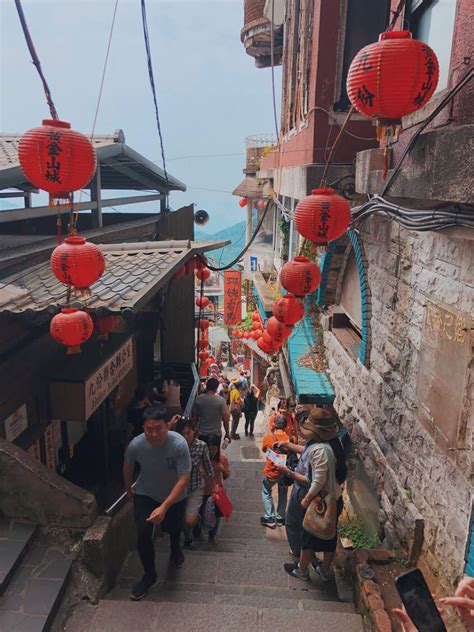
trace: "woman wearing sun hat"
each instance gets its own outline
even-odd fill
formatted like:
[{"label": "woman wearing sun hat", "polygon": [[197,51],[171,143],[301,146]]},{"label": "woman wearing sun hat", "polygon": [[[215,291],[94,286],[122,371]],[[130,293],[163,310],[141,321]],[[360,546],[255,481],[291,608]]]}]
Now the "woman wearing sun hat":
[{"label": "woman wearing sun hat", "polygon": [[294,472],[285,467],[282,471],[294,480],[293,487],[286,515],[286,525],[288,540],[295,560],[299,558],[299,563],[285,564],[285,570],[293,576],[306,581],[310,578],[308,568],[316,552],[324,552],[323,564],[313,563],[313,568],[324,582],[330,581],[328,573],[334,557],[337,541],[337,534],[331,540],[323,540],[312,535],[303,528],[303,522],[306,510],[313,498],[333,480],[337,503],[337,515],[339,516],[343,507],[340,486],[347,476],[347,469],[344,452],[338,437],[338,427],[331,412],[321,408],[314,407],[298,426],[299,437],[305,441],[304,445],[285,443],[284,447],[301,455],[297,467]]}]

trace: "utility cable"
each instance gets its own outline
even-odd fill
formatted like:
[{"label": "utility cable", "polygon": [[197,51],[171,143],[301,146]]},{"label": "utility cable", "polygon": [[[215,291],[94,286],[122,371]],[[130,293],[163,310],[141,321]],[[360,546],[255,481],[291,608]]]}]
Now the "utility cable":
[{"label": "utility cable", "polygon": [[393,171],[383,187],[380,195],[384,196],[399,174],[401,166],[406,157],[411,150],[421,133],[433,120],[439,113],[458,93],[472,78],[474,75],[474,69],[471,69],[443,99],[433,111],[423,122],[412,137],[400,157]]},{"label": "utility cable", "polygon": [[160,141],[161,153],[164,174],[167,182],[169,180],[166,167],[164,144],[161,126],[159,112],[154,76],[152,63],[150,43],[147,20],[145,0],[141,0],[142,20],[144,37],[147,59],[149,78],[153,97],[156,121]]},{"label": "utility cable", "polygon": [[211,270],[217,272],[227,270],[234,266],[245,254],[252,244],[256,237],[259,231],[268,212],[270,207],[273,200],[269,199],[267,203],[266,207],[259,221],[251,238],[244,248],[235,259],[228,264],[224,266],[220,267],[216,267],[209,265],[206,266]]},{"label": "utility cable", "polygon": [[54,104],[49,86],[44,75],[40,61],[35,49],[28,27],[21,3],[21,0],[15,0],[15,4],[25,38],[30,54],[32,58],[32,62],[36,68],[41,80],[52,119],[59,120],[56,108]]}]

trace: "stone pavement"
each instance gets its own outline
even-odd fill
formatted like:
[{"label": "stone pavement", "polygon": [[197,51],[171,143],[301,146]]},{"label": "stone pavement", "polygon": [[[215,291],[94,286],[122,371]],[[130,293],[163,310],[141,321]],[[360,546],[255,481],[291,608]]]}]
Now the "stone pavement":
[{"label": "stone pavement", "polygon": [[231,465],[231,475],[226,487],[234,506],[234,513],[230,521],[222,521],[217,545],[209,545],[206,538],[197,542],[193,550],[185,552],[186,560],[183,568],[177,570],[168,566],[168,536],[158,539],[156,545],[157,555],[158,581],[143,601],[134,604],[128,597],[131,586],[143,574],[136,551],[131,553],[118,578],[116,586],[98,606],[84,605],[77,607],[65,628],[66,632],[90,632],[201,631],[212,629],[230,632],[245,629],[258,632],[285,632],[290,629],[332,632],[363,632],[362,618],[355,614],[352,604],[338,602],[334,583],[325,584],[315,578],[306,583],[290,577],[283,571],[283,563],[289,560],[284,528],[269,530],[260,526],[261,506],[261,487],[263,459],[258,448],[263,430],[263,421],[259,419],[255,442],[243,436],[228,447],[228,454]]}]

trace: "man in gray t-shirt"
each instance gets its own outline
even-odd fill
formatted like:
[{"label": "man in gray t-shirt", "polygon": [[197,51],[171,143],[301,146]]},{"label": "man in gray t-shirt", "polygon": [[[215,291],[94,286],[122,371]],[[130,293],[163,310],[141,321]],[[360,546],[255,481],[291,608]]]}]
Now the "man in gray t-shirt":
[{"label": "man in gray t-shirt", "polygon": [[[144,432],[133,439],[126,450],[123,469],[124,479],[128,497],[133,500],[135,520],[138,534],[137,549],[145,571],[143,578],[133,587],[130,597],[134,600],[142,599],[157,579],[153,538],[153,524],[160,524],[163,531],[168,532],[170,536],[171,562],[177,567],[183,566],[184,558],[179,542],[186,502],[186,492],[191,470],[191,462],[189,450],[186,440],[179,434],[168,430],[166,409],[161,406],[146,409],[144,414],[143,428]],[[140,473],[134,488],[132,487],[133,475],[137,463],[140,467]]]},{"label": "man in gray t-shirt", "polygon": [[230,442],[229,424],[230,416],[227,405],[224,399],[217,394],[219,383],[216,378],[211,378],[207,381],[206,388],[206,392],[196,398],[194,406],[193,417],[197,425],[199,437],[204,437],[212,435],[222,436],[222,425],[224,425],[225,437]]}]

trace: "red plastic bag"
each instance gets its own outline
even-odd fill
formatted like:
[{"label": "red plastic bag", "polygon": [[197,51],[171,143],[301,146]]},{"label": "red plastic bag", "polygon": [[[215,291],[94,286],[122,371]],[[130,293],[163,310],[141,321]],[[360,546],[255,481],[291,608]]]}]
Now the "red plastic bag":
[{"label": "red plastic bag", "polygon": [[217,491],[212,494],[213,499],[222,516],[228,519],[232,516],[233,506],[226,493],[222,486],[218,486]]}]

